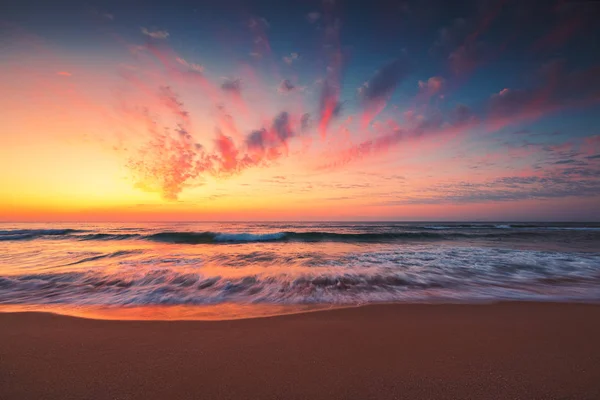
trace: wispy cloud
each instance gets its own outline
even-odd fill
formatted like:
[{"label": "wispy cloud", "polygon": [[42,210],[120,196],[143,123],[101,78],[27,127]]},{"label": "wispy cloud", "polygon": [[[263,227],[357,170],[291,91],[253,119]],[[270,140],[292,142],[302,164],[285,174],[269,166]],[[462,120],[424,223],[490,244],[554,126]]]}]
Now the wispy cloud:
[{"label": "wispy cloud", "polygon": [[176,60],[179,64],[188,68],[192,71],[200,73],[204,72],[204,68],[203,66],[199,64],[191,63],[180,57],[177,57]]},{"label": "wispy cloud", "polygon": [[390,62],[382,67],[366,82],[359,89],[359,93],[363,106],[362,127],[365,128],[383,109],[398,85],[408,75],[411,70],[411,65],[407,58],[401,57]]},{"label": "wispy cloud", "polygon": [[291,65],[300,58],[298,53],[292,52],[290,55],[286,56],[283,57],[283,60],[286,64]]},{"label": "wispy cloud", "polygon": [[141,31],[144,35],[145,35],[150,37],[154,39],[166,39],[171,35],[165,30],[150,30],[142,26]]},{"label": "wispy cloud", "polygon": [[279,85],[278,90],[280,93],[288,93],[293,91],[297,88],[296,87],[289,79],[285,79],[281,81]]}]

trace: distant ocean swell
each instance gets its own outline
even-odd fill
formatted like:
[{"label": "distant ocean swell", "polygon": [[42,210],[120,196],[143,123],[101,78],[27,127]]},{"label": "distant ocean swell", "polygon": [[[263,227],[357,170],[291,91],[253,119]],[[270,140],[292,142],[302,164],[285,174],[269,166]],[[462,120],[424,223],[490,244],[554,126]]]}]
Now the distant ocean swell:
[{"label": "distant ocean swell", "polygon": [[492,239],[510,238],[545,237],[554,234],[562,234],[562,231],[577,231],[591,238],[600,238],[600,228],[593,227],[585,228],[539,227],[526,225],[520,226],[501,225],[497,226],[485,226],[460,225],[451,227],[437,226],[412,227],[399,232],[370,232],[342,233],[321,231],[257,233],[233,232],[183,232],[170,231],[147,233],[122,233],[92,232],[83,230],[69,229],[17,230],[0,230],[0,241],[13,241],[43,239],[56,239],[61,238],[85,241],[104,240],[147,240],[166,243],[193,244],[243,243],[248,242],[378,242],[412,240],[442,240],[487,238]]},{"label": "distant ocean swell", "polygon": [[[305,253],[292,259],[275,251],[258,251],[247,253],[225,253],[192,257],[185,255],[158,257],[135,250],[89,255],[53,270],[0,277],[0,304],[136,305],[215,304],[227,302],[282,304],[305,304],[315,303],[350,304],[397,301],[471,301],[497,299],[574,300],[600,300],[600,253],[573,253],[482,248],[445,248],[429,245],[391,251],[376,251],[333,256],[320,253]],[[218,265],[220,270],[205,270],[205,265]],[[67,265],[80,267],[76,270],[63,270]],[[110,268],[102,268],[100,262],[110,262]],[[282,267],[292,262],[297,263],[287,269]],[[262,268],[245,268],[260,263]]]}]

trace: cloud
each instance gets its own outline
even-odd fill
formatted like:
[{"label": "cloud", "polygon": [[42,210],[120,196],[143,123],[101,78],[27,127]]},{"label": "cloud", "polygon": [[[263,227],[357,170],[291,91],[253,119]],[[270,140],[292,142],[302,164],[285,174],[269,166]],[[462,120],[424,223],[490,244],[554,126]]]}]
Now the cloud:
[{"label": "cloud", "polygon": [[321,17],[321,15],[320,13],[315,11],[316,12],[311,12],[307,14],[307,19],[309,23],[313,24],[317,22]]},{"label": "cloud", "polygon": [[60,71],[56,73],[57,75],[69,77],[73,75],[69,72],[65,71]]},{"label": "cloud", "polygon": [[457,18],[449,25],[439,30],[438,36],[430,50],[430,53],[439,55],[447,59],[453,72],[458,75],[464,74],[470,72],[478,65],[484,61],[489,52],[486,43],[478,39],[490,26],[492,22],[498,15],[501,10],[503,1],[491,1],[496,4],[487,4],[476,11],[475,17],[467,19],[463,18]]},{"label": "cloud", "polygon": [[351,162],[388,151],[405,141],[431,135],[446,136],[450,137],[467,131],[478,123],[478,119],[472,115],[469,108],[465,106],[459,105],[445,114],[438,110],[431,110],[427,115],[419,114],[410,111],[405,113],[405,118],[408,126],[400,126],[393,121],[382,125],[379,135],[343,150],[334,155],[329,157],[330,162],[318,168],[321,169],[328,169],[345,165]]},{"label": "cloud", "polygon": [[468,42],[452,51],[448,56],[448,60],[452,69],[455,74],[463,74],[471,71],[479,64],[483,62],[488,52],[487,46],[481,41],[475,42]]},{"label": "cloud", "polygon": [[239,171],[240,168],[244,165],[244,161],[239,161],[239,152],[232,138],[224,135],[219,131],[217,131],[215,141],[217,156],[219,167],[217,174],[220,175],[224,174],[229,175]]},{"label": "cloud", "polygon": [[309,113],[306,113],[301,116],[300,123],[301,131],[304,132],[308,131],[311,127],[311,117]]},{"label": "cloud", "polygon": [[158,192],[167,200],[177,200],[180,193],[192,180],[196,180],[203,173],[208,171],[213,167],[210,159],[204,152],[202,146],[198,146],[193,140],[192,135],[180,126],[173,130],[159,130],[158,124],[150,116],[146,109],[140,115],[147,125],[150,140],[129,160],[128,165],[133,174],[135,186],[143,190]]},{"label": "cloud", "polygon": [[363,108],[363,113],[361,117],[361,128],[366,129],[369,124],[385,107],[389,99],[400,82],[407,76],[411,69],[408,60],[404,58],[399,58],[385,65],[375,73],[373,77],[362,85],[358,90],[361,100]]},{"label": "cloud", "polygon": [[[264,127],[249,133],[238,146],[233,137],[226,135],[217,127],[213,141],[214,149],[209,149],[196,141],[189,129],[180,124],[173,129],[161,127],[146,108],[137,114],[136,121],[141,121],[146,125],[149,138],[130,158],[128,164],[134,178],[136,187],[148,191],[160,193],[165,200],[177,200],[182,191],[187,187],[203,183],[203,178],[210,176],[225,178],[238,173],[248,168],[267,165],[271,161],[288,154],[288,143],[295,136],[291,116],[286,111],[277,114],[268,128]],[[183,113],[183,105],[169,86],[162,86],[160,90],[160,97],[175,114]]]},{"label": "cloud", "polygon": [[273,120],[273,129],[282,143],[286,143],[288,139],[292,137],[293,133],[290,127],[290,120],[288,112],[282,112]]},{"label": "cloud", "polygon": [[247,136],[246,140],[246,144],[250,151],[258,151],[262,152],[265,148],[265,144],[268,134],[265,128],[261,128],[263,129],[253,131]]},{"label": "cloud", "polygon": [[[140,120],[146,128],[144,141],[140,146],[137,141],[128,144],[130,155],[128,163],[137,188],[153,192],[159,192],[164,199],[177,200],[184,189],[203,181],[207,177],[225,178],[249,168],[268,165],[272,161],[289,154],[288,144],[295,136],[295,131],[304,132],[310,127],[310,116],[299,113],[295,118],[287,112],[278,113],[268,124],[244,135],[237,128],[234,115],[218,106],[222,100],[218,93],[219,89],[235,95],[234,99],[238,97],[242,88],[241,79],[225,79],[220,86],[207,82],[202,73],[202,68],[181,58],[173,51],[150,44],[146,46],[149,56],[153,56],[165,67],[169,84],[160,85],[157,90],[153,89],[140,72],[132,71],[124,75],[138,93],[137,99],[147,99],[146,105],[155,108],[156,115],[145,109],[141,114],[138,107],[124,107],[132,125],[127,128],[139,133]],[[197,143],[189,119],[190,115],[174,89],[176,84],[193,85],[206,89],[205,99],[217,106],[218,114],[214,115],[215,135],[207,145]],[[297,90],[290,81],[282,85],[287,90]],[[173,115],[179,119],[175,127],[169,127],[169,121],[173,121]],[[249,112],[240,109],[243,118],[248,119]],[[340,111],[338,106],[333,109],[334,114]],[[210,88],[215,88],[216,93],[211,93]],[[251,73],[247,79],[253,79]]]},{"label": "cloud", "polygon": [[144,27],[142,27],[141,30],[142,33],[154,39],[166,39],[171,35],[165,30],[161,30],[151,31]]},{"label": "cloud", "polygon": [[463,104],[458,104],[452,112],[450,118],[450,123],[454,126],[462,126],[476,122],[477,118],[469,107]]},{"label": "cloud", "polygon": [[563,159],[565,160],[560,160],[553,163],[556,165],[574,164],[578,162],[577,161],[573,159]]},{"label": "cloud", "polygon": [[283,60],[286,64],[291,65],[296,61],[299,59],[299,54],[294,52],[288,56],[284,56],[283,59]]},{"label": "cloud", "polygon": [[269,28],[270,26],[269,22],[264,18],[262,17],[252,17],[248,22],[248,27],[253,29],[256,28]]},{"label": "cloud", "polygon": [[499,92],[491,96],[489,104],[490,112],[494,115],[499,116],[515,114],[523,109],[534,100],[534,92],[525,90],[504,88]]},{"label": "cloud", "polygon": [[256,54],[252,57],[261,57],[271,53],[271,49],[267,35],[267,31],[270,25],[266,19],[261,17],[254,17],[249,20],[247,25],[250,30],[252,34],[253,49],[251,54]]},{"label": "cloud", "polygon": [[[339,36],[341,25],[339,18],[333,17],[333,9],[331,13],[326,20],[326,25],[324,31],[324,49],[327,53],[327,59],[326,76],[321,82],[321,89],[318,113],[319,117],[318,130],[323,140],[326,137],[327,131],[331,122],[335,117],[340,108],[340,101],[342,66],[344,59],[340,46]],[[326,3],[325,6],[333,8],[333,3]]]},{"label": "cloud", "polygon": [[430,77],[427,81],[418,81],[418,85],[421,92],[426,93],[430,95],[435,94],[441,92],[445,85],[445,79],[440,76]]},{"label": "cloud", "polygon": [[[334,151],[331,157],[320,161],[337,165],[402,147],[402,154],[409,153],[409,147],[436,134],[432,144],[443,143],[449,138],[487,120],[505,118],[510,121],[530,110],[550,110],[553,104],[567,104],[583,92],[593,96],[598,74],[593,70],[568,72],[564,65],[557,63],[548,65],[522,89],[497,87],[498,91],[483,104],[473,104],[473,108],[461,104],[451,107],[452,103],[443,102],[438,111],[435,104],[415,104],[415,113],[405,120],[391,121],[376,120],[367,130],[356,129],[361,115],[351,115],[352,120],[336,121],[346,103],[350,105],[343,110],[346,115],[354,110],[353,98],[344,104],[341,99],[343,77],[342,54],[337,35],[339,24],[333,23],[327,31],[325,52],[327,66],[320,80],[318,110],[309,97],[302,101],[297,93],[286,99],[277,96],[276,87],[282,94],[301,90],[296,77],[276,81],[275,86],[259,88],[262,81],[258,63],[244,63],[238,72],[241,79],[207,82],[202,66],[181,58],[163,42],[149,40],[138,60],[144,62],[150,57],[157,57],[134,72],[147,87],[136,87],[139,96],[150,107],[165,114],[155,117],[159,121],[175,121],[181,124],[169,130],[153,128],[157,133],[150,136],[152,144],[143,149],[142,164],[136,164],[140,185],[162,193],[165,198],[176,199],[185,188],[210,176],[223,177],[251,168],[263,166],[287,154],[297,154],[296,149],[288,152],[288,146],[301,143],[303,152],[316,142],[309,135],[313,130],[323,132],[330,125],[332,138],[317,147],[317,151],[325,147]],[[386,104],[410,72],[410,64],[402,58],[385,65],[360,88],[361,112],[368,109],[375,116],[379,106]],[[201,145],[195,141],[191,125],[185,122],[190,115],[174,89],[186,87],[186,94],[198,94],[199,98],[192,111],[202,112],[194,122],[198,135],[209,133]],[[572,161],[566,153],[563,158],[552,158],[543,168],[564,168],[563,175],[572,177],[590,173],[589,169]],[[447,82],[440,76],[421,75],[427,78],[417,84],[421,93],[442,94]],[[242,89],[242,79],[245,98],[256,100],[248,104],[247,112],[230,106]],[[281,104],[295,107],[277,115],[267,114],[272,105]],[[228,110],[215,111],[215,106],[222,103],[225,97]],[[296,53],[292,53],[283,60],[292,63],[299,59]],[[402,109],[389,113],[389,118],[400,118]],[[592,157],[599,149],[585,154]],[[322,21],[330,19],[326,12]],[[450,52],[460,48],[460,42]],[[212,137],[213,127],[218,132]],[[306,157],[308,163],[315,159]]]},{"label": "cloud", "polygon": [[289,79],[286,79],[282,80],[278,88],[278,91],[281,93],[288,93],[293,91],[297,88],[296,87]]},{"label": "cloud", "polygon": [[337,117],[341,116],[342,113],[344,109],[344,103],[346,102],[338,102],[335,106],[332,113],[332,116],[337,118]]},{"label": "cloud", "polygon": [[360,91],[364,101],[369,102],[380,100],[386,100],[393,92],[402,79],[403,79],[407,76],[411,69],[407,60],[403,58],[399,58],[385,65],[379,70],[373,76],[364,86],[364,90]]},{"label": "cloud", "polygon": [[284,111],[277,115],[273,120],[270,129],[263,128],[254,131],[249,134],[245,141],[252,158],[255,163],[261,162],[267,159],[273,159],[279,157],[282,153],[280,152],[284,149],[287,153],[288,140],[295,136],[291,126],[289,113]]},{"label": "cloud", "polygon": [[319,129],[322,137],[325,137],[326,131],[332,119],[336,117],[339,112],[340,108],[339,95],[340,97],[340,86],[332,79],[326,79],[322,84],[322,88],[319,103],[320,118]]},{"label": "cloud", "polygon": [[385,134],[373,139],[370,139],[344,150],[335,156],[334,160],[319,168],[321,169],[327,169],[343,165],[358,159],[361,159],[369,155],[381,152],[389,148],[403,139],[406,135],[406,131],[399,129],[393,129]]},{"label": "cloud", "polygon": [[[404,113],[408,126],[401,127],[390,127],[378,136],[341,151],[324,168],[336,167],[361,158],[387,150],[405,140],[433,134],[457,135],[469,132],[474,126],[481,126],[485,132],[494,132],[508,125],[539,118],[550,113],[569,108],[586,107],[600,102],[600,68],[596,67],[581,71],[568,71],[562,62],[554,62],[545,65],[540,69],[527,89],[517,89],[505,88],[491,96],[483,108],[481,115],[476,115],[468,106],[460,104],[453,109],[442,112],[434,109],[422,114],[411,112]],[[365,108],[362,122],[370,120],[380,111],[385,99],[391,94],[400,73],[395,69],[390,69],[396,73],[388,73],[384,69],[362,87],[361,94]],[[557,161],[569,158],[572,154],[562,154],[561,158],[553,159]],[[421,85],[423,87],[430,87],[428,82]]]},{"label": "cloud", "polygon": [[556,111],[572,108],[584,108],[600,102],[600,67],[594,67],[580,71],[567,71],[564,64],[560,59],[543,66],[534,77],[531,83],[527,89],[519,89],[505,88],[491,96],[487,105],[488,113],[488,122],[497,129],[508,124],[513,124],[525,120],[532,120]]},{"label": "cloud", "polygon": [[180,57],[177,57],[176,60],[178,63],[184,66],[189,69],[189,70],[194,72],[201,73],[204,71],[204,67],[202,65],[188,62],[184,59]]},{"label": "cloud", "polygon": [[221,89],[224,91],[233,93],[238,94],[240,94],[241,90],[241,80],[239,79],[232,79],[226,78],[222,84],[221,85]]},{"label": "cloud", "polygon": [[597,167],[596,169],[580,169],[577,174],[585,178],[577,180],[570,178],[569,168],[556,174],[549,174],[542,176],[511,176],[498,178],[479,183],[460,181],[454,183],[438,184],[423,190],[428,195],[418,195],[411,198],[391,202],[397,204],[437,204],[470,203],[514,201],[533,199],[537,200],[558,198],[600,196],[600,182],[591,178],[597,175],[600,171]]},{"label": "cloud", "polygon": [[493,202],[509,202],[525,200],[543,200],[576,197],[594,197],[600,195],[600,182],[592,178],[600,172],[599,168],[567,168],[557,172],[553,172],[538,176],[534,175],[526,176],[507,176],[486,180],[482,182],[464,181],[445,182],[422,187],[418,193],[387,201],[380,204],[388,206],[410,204],[467,204]]},{"label": "cloud", "polygon": [[185,110],[182,102],[178,98],[177,94],[168,86],[161,86],[159,89],[159,97],[162,103],[170,110],[176,115],[182,118],[187,122],[189,122],[189,113]]},{"label": "cloud", "polygon": [[[411,204],[447,204],[497,202],[503,201],[536,200],[575,197],[583,197],[600,196],[600,181],[596,178],[600,173],[600,163],[586,156],[587,153],[578,151],[585,142],[586,138],[554,144],[529,144],[526,157],[530,160],[538,160],[512,175],[491,178],[480,181],[476,174],[468,180],[444,181],[422,187],[411,195],[391,201],[386,205]],[[495,154],[486,154],[484,158],[491,159],[495,162],[490,165],[496,165],[494,176],[502,165],[508,169],[514,170],[515,164],[523,161],[523,153],[519,151],[513,154],[512,150],[501,149]]]}]

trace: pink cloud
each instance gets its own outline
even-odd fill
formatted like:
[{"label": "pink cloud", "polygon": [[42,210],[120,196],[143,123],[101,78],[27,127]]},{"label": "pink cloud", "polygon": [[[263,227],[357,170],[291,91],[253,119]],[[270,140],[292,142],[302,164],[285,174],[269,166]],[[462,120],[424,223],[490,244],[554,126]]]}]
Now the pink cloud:
[{"label": "pink cloud", "polygon": [[441,92],[445,84],[445,79],[440,76],[430,77],[427,81],[418,81],[418,85],[421,92],[426,93],[430,95],[435,94]]},{"label": "pink cloud", "polygon": [[299,57],[298,53],[292,52],[289,56],[285,56],[284,55],[283,60],[286,64],[291,65],[296,61],[300,58]]}]

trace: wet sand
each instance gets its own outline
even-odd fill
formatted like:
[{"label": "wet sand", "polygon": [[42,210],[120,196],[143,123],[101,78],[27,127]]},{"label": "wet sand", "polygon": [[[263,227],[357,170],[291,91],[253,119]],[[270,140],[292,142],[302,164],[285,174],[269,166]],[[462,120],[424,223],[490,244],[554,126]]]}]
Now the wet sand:
[{"label": "wet sand", "polygon": [[492,305],[378,305],[275,317],[228,321],[109,321],[85,319],[41,313],[0,313],[0,398],[4,400],[21,399],[594,399],[600,399],[600,305],[524,303],[503,303]]}]

